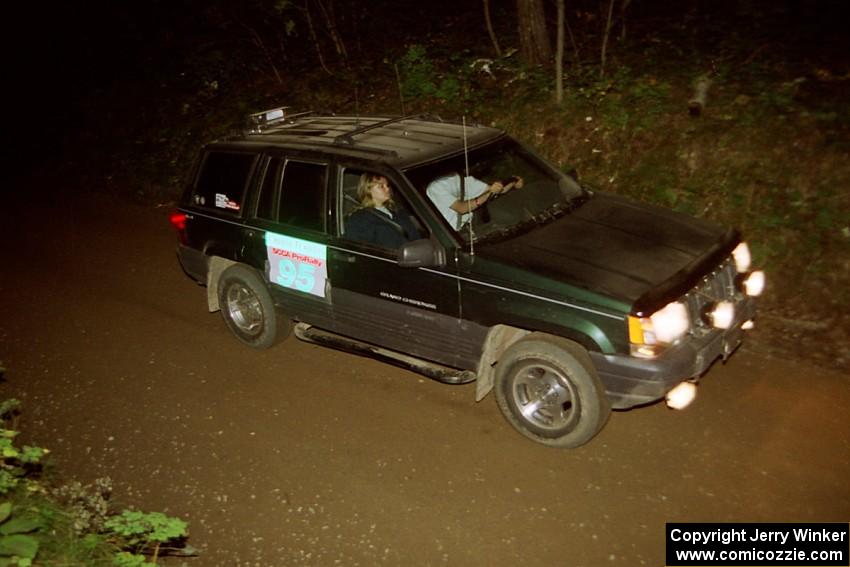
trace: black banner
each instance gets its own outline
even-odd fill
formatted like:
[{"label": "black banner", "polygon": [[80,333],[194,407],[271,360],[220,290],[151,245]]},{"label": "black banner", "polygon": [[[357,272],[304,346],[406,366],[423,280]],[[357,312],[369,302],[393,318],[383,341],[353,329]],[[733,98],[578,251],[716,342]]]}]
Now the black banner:
[{"label": "black banner", "polygon": [[672,567],[726,566],[743,567],[764,567],[787,566],[820,567],[850,566],[850,525],[837,523],[667,523],[666,528],[666,566]]}]

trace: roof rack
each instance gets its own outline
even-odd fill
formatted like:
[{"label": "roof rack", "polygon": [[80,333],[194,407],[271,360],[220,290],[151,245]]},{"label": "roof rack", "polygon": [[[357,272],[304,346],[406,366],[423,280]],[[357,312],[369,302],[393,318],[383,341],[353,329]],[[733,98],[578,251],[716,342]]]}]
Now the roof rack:
[{"label": "roof rack", "polygon": [[287,113],[288,106],[282,106],[271,109],[251,114],[246,119],[245,129],[247,133],[252,134],[260,133],[275,125],[286,123],[292,123],[296,118],[311,114],[313,111],[308,111],[291,114]]},{"label": "roof rack", "polygon": [[370,130],[382,127],[391,124],[410,119],[426,119],[442,121],[439,117],[427,114],[420,114],[416,115],[410,115],[391,118],[373,123],[336,136],[333,143],[340,144],[354,145],[353,137],[364,133]]}]

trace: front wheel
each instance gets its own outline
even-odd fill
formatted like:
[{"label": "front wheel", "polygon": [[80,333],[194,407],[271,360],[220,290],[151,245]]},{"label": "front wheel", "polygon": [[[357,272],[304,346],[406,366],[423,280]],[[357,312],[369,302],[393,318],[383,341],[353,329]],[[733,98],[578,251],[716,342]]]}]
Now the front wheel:
[{"label": "front wheel", "polygon": [[224,321],[232,333],[243,342],[255,348],[262,349],[268,348],[291,333],[291,322],[282,314],[277,311],[267,287],[256,272],[242,265],[236,264],[228,268],[222,273],[218,286],[219,303]]},{"label": "front wheel", "polygon": [[515,429],[528,438],[551,447],[573,448],[587,443],[603,428],[610,414],[610,406],[603,386],[597,375],[587,352],[579,345],[570,340],[534,333],[510,346],[499,361],[495,382],[495,395],[502,413]]}]

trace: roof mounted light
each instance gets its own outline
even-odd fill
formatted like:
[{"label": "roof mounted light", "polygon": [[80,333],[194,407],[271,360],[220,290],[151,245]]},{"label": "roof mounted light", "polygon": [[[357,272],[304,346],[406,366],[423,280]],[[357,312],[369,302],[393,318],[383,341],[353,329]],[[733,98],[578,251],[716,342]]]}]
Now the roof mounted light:
[{"label": "roof mounted light", "polygon": [[285,121],[288,117],[286,111],[289,107],[283,106],[248,115],[246,122],[246,128],[249,133],[259,133],[273,124]]}]

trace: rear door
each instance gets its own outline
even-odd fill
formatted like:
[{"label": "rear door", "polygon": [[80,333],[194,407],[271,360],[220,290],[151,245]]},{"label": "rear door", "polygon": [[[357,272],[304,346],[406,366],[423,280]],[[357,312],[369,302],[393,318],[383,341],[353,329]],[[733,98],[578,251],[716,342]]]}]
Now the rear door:
[{"label": "rear door", "polygon": [[263,159],[255,199],[251,206],[249,226],[245,232],[245,258],[248,263],[262,269],[269,283],[273,298],[292,318],[329,329],[333,329],[332,294],[327,263],[327,238],[326,224],[328,204],[327,187],[329,169],[327,161],[317,157],[271,153]]}]

